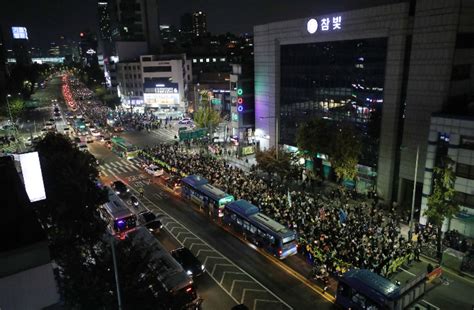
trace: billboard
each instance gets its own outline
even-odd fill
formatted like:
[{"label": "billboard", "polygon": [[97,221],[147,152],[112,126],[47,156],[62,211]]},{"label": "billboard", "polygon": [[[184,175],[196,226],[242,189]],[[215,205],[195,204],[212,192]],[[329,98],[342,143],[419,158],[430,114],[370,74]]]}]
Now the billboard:
[{"label": "billboard", "polygon": [[180,105],[180,100],[178,83],[173,83],[168,81],[158,82],[150,82],[148,81],[144,83],[144,103],[149,107],[155,107],[175,105]]},{"label": "billboard", "polygon": [[41,168],[39,159],[38,152],[31,152],[19,155],[20,163],[21,168],[26,191],[28,195],[30,202],[33,202],[41,200],[46,199],[46,195],[43,180]]},{"label": "billboard", "polygon": [[24,27],[11,27],[12,33],[14,39],[21,39],[28,40],[28,38],[27,29]]}]

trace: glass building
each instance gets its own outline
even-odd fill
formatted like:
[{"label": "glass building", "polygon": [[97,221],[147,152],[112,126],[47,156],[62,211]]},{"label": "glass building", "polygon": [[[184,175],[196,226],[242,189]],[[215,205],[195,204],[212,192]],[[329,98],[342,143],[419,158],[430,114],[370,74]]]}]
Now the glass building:
[{"label": "glass building", "polygon": [[387,44],[387,38],[368,39],[285,45],[281,45],[280,70],[280,144],[295,145],[298,128],[308,121],[318,117],[332,123],[349,122],[355,127],[363,146],[363,152],[360,163],[375,168],[377,164],[383,101]]}]

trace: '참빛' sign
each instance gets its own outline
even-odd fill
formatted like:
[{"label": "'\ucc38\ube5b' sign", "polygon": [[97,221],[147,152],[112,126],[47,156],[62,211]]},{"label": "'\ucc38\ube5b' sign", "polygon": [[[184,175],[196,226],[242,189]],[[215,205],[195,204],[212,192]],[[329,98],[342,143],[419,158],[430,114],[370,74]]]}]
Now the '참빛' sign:
[{"label": "'\ucc38\ube5b' sign", "polygon": [[322,18],[318,21],[317,19],[313,18],[309,19],[307,23],[307,29],[308,33],[313,34],[317,32],[319,30],[322,32],[334,31],[341,30],[342,28],[342,20],[341,16],[331,16],[333,17],[328,17]]}]

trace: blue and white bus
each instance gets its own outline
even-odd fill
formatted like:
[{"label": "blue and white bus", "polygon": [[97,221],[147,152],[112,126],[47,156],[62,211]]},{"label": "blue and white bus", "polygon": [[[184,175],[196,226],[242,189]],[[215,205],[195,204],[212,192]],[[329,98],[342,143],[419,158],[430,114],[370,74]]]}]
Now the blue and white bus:
[{"label": "blue and white bus", "polygon": [[238,200],[225,205],[223,222],[230,226],[235,231],[244,235],[245,238],[280,259],[283,259],[297,253],[297,235],[295,231],[289,229],[260,212],[259,208],[245,200]]},{"label": "blue and white bus", "polygon": [[421,274],[401,286],[396,285],[389,280],[367,269],[352,269],[343,274],[339,279],[336,297],[336,304],[345,309],[377,309],[400,310],[409,308],[411,304],[420,298],[425,293],[426,287],[426,273]]},{"label": "blue and white bus", "polygon": [[120,237],[122,240],[128,232],[130,232],[136,228],[137,217],[126,205],[118,196],[112,189],[108,188],[108,202],[107,202],[101,206],[100,211],[101,218],[108,223],[107,228],[111,235]]},{"label": "blue and white bus", "polygon": [[209,184],[208,180],[198,175],[190,175],[181,180],[182,185],[181,192],[182,197],[193,202],[206,211],[211,217],[218,218],[223,217],[224,206],[234,200],[233,196],[224,192],[216,187]]}]

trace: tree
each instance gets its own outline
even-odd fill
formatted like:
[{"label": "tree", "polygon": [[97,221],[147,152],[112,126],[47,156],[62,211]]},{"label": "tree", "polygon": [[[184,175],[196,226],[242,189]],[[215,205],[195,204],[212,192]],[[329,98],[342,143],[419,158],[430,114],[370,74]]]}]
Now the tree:
[{"label": "tree", "polygon": [[296,140],[298,148],[309,153],[308,155],[312,160],[314,164],[315,172],[319,171],[322,176],[322,160],[316,157],[318,153],[329,155],[331,148],[332,134],[333,132],[331,123],[322,119],[315,118],[304,124],[298,129]]},{"label": "tree", "polygon": [[199,108],[194,114],[194,121],[199,128],[209,128],[209,132],[211,132],[211,129],[217,127],[221,120],[219,112],[208,106],[206,106]]},{"label": "tree", "polygon": [[96,181],[98,177],[98,172],[96,160],[91,154],[83,152],[73,146],[70,140],[61,134],[50,133],[37,144],[42,169],[47,199],[38,205],[38,213],[43,226],[47,228],[47,232],[51,237],[52,246],[51,247],[53,256],[60,256],[63,251],[62,247],[66,244],[73,246],[83,247],[93,254],[92,246],[101,240],[105,230],[105,224],[98,216],[97,207],[107,201],[107,192],[96,185]]},{"label": "tree", "polygon": [[428,207],[423,214],[427,216],[430,222],[436,225],[438,231],[437,242],[437,251],[438,259],[441,259],[442,251],[441,247],[442,233],[442,226],[445,219],[451,220],[452,217],[459,212],[459,204],[454,200],[455,190],[454,188],[456,179],[454,168],[454,162],[449,157],[445,157],[441,162],[440,167],[435,167],[433,171],[433,190],[431,194],[428,198]]},{"label": "tree", "polygon": [[257,167],[263,171],[269,174],[273,173],[277,173],[280,177],[285,178],[291,173],[292,169],[291,161],[292,161],[291,155],[289,153],[279,150],[278,159],[276,157],[276,148],[274,147],[267,150],[261,151],[257,150],[256,155]]},{"label": "tree", "polygon": [[18,97],[14,97],[10,99],[9,100],[9,107],[7,107],[7,117],[10,117],[10,113],[11,113],[12,121],[15,122],[21,115],[24,111],[25,109],[25,105],[24,100]]},{"label": "tree", "polygon": [[357,175],[357,166],[361,151],[361,144],[356,134],[355,128],[347,124],[344,124],[333,133],[332,138],[331,149],[329,155],[329,159],[338,179],[341,181],[348,180],[354,180]]}]

